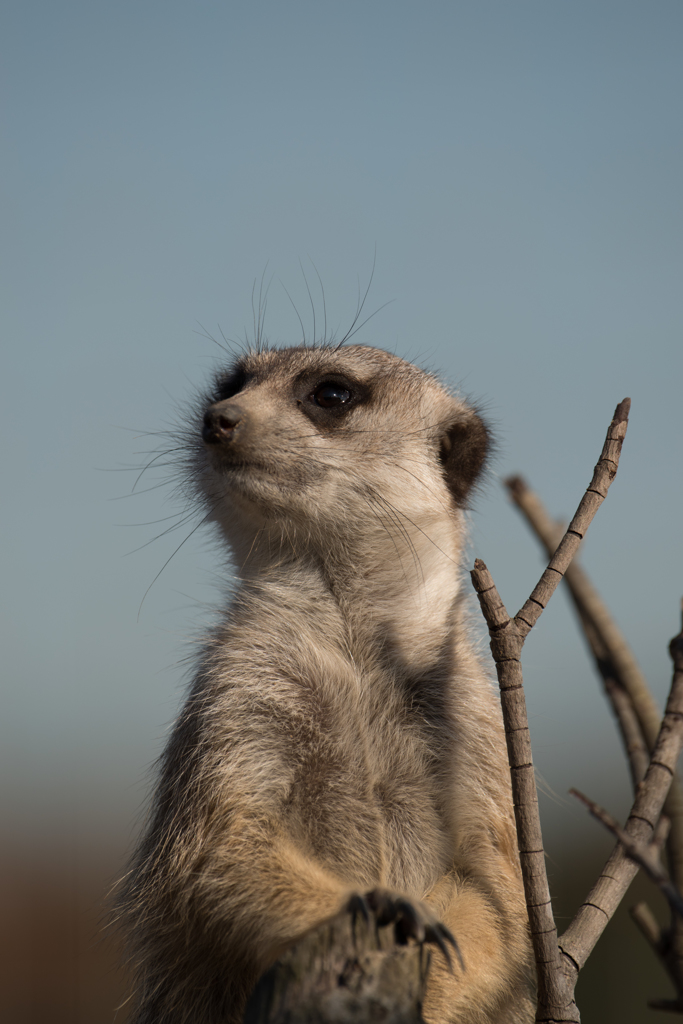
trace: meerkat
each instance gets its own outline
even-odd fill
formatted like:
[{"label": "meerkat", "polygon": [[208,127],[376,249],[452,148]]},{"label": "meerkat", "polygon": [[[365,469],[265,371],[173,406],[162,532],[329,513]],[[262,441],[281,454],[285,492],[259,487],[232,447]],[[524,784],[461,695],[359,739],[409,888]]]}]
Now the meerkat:
[{"label": "meerkat", "polygon": [[[361,899],[372,909],[409,907],[413,934],[436,941],[423,1012],[427,1024],[521,1024],[534,1020],[531,955],[499,701],[476,653],[462,573],[467,500],[485,462],[490,436],[479,414],[429,373],[373,347],[322,345],[249,351],[218,376],[198,408],[187,439],[189,477],[207,515],[231,550],[238,586],[222,621],[209,637],[190,692],[162,757],[154,805],[121,899],[137,973],[135,1024],[237,1024],[258,977],[300,936]],[[462,959],[449,968],[441,949],[452,932]]]}]

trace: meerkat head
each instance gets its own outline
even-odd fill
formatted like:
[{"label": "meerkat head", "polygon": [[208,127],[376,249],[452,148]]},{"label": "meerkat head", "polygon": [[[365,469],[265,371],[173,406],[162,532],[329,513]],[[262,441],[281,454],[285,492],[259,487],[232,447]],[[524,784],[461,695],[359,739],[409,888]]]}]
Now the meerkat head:
[{"label": "meerkat head", "polygon": [[398,531],[412,521],[421,529],[435,516],[459,515],[483,467],[489,444],[487,428],[472,407],[448,392],[432,375],[384,351],[356,345],[345,347],[294,348],[245,353],[229,370],[218,374],[204,402],[195,430],[201,435],[194,476],[211,518],[218,523],[233,546],[262,530],[280,528],[288,538],[298,537],[322,545],[349,541],[376,516],[395,517]]}]

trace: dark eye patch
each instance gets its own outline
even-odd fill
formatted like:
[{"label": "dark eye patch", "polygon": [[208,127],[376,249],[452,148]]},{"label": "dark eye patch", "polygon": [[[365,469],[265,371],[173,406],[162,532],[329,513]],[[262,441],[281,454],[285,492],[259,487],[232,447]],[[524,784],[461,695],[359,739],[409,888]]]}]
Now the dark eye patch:
[{"label": "dark eye patch", "polygon": [[238,368],[230,373],[218,378],[215,391],[215,395],[214,402],[223,401],[232,398],[242,390],[247,382],[247,376],[243,369]]}]

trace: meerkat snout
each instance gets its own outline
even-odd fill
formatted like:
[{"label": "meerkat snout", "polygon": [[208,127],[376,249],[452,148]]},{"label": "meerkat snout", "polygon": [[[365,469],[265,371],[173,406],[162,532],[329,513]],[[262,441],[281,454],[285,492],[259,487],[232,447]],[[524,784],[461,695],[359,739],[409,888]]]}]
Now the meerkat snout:
[{"label": "meerkat snout", "polygon": [[209,407],[203,416],[202,439],[206,445],[213,446],[232,440],[237,429],[243,422],[245,418],[244,410],[235,404],[222,402]]}]

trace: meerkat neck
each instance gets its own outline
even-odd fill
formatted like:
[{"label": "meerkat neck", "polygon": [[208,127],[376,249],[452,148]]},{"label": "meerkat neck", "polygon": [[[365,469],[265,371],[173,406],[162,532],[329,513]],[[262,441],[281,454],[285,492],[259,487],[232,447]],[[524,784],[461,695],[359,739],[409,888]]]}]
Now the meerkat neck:
[{"label": "meerkat neck", "polygon": [[260,603],[270,595],[281,605],[283,592],[291,588],[297,596],[305,592],[316,602],[332,602],[338,610],[344,643],[395,660],[408,672],[422,672],[437,660],[454,621],[455,608],[461,588],[458,535],[451,518],[444,515],[422,525],[408,521],[393,532],[374,523],[352,541],[346,538],[343,546],[335,544],[333,538],[316,542],[310,536],[304,539],[293,531],[267,530],[236,549],[239,577],[247,590],[257,589]]},{"label": "meerkat neck", "polygon": [[449,524],[446,529],[437,529],[438,524],[431,524],[430,530],[406,529],[401,535],[385,536],[355,563],[354,571],[345,578],[339,574],[331,578],[330,585],[356,636],[379,646],[385,656],[399,662],[410,673],[424,671],[438,659],[453,622],[454,610],[460,590],[459,551]]}]

